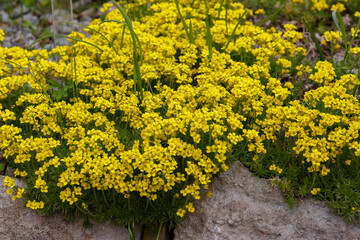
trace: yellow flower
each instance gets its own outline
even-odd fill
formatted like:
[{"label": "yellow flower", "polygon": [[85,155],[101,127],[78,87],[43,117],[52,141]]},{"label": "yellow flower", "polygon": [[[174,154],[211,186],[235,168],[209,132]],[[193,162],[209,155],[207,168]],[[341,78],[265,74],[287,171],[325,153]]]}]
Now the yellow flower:
[{"label": "yellow flower", "polygon": [[313,3],[313,8],[312,6],[311,10],[316,10],[320,11],[328,8],[328,4],[327,4],[326,0],[311,0]]},{"label": "yellow flower", "polygon": [[340,13],[346,10],[345,6],[343,6],[345,5],[341,3],[337,3],[331,6],[331,11],[338,11]]},{"label": "yellow flower", "polygon": [[210,198],[212,197],[212,193],[213,192],[209,191],[208,192],[207,191],[205,195]]},{"label": "yellow flower", "polygon": [[318,194],[321,190],[320,188],[313,188],[311,191],[312,194],[314,195]]},{"label": "yellow flower", "polygon": [[360,11],[356,11],[354,15],[356,17],[360,18]]},{"label": "yellow flower", "polygon": [[11,188],[15,187],[15,180],[11,178],[8,176],[7,175],[4,179],[4,185],[5,187],[9,187]]},{"label": "yellow flower", "polygon": [[193,203],[191,202],[184,207],[190,212],[194,212],[195,210],[194,206],[193,208]]},{"label": "yellow flower", "polygon": [[350,48],[350,53],[353,54],[360,54],[360,47],[352,47],[354,48]]},{"label": "yellow flower", "polygon": [[269,170],[276,170],[276,166],[277,165],[273,164],[269,167]]},{"label": "yellow flower", "polygon": [[13,193],[13,189],[11,188],[9,189],[8,190],[7,188],[6,193],[10,195]]},{"label": "yellow flower", "polygon": [[265,13],[264,9],[259,9],[254,12],[256,15],[260,15],[265,14]]},{"label": "yellow flower", "polygon": [[18,198],[22,198],[23,194],[25,193],[25,189],[23,188],[18,188],[17,191],[16,197]]},{"label": "yellow flower", "polygon": [[5,35],[2,29],[0,29],[0,44],[4,39],[4,37]]},{"label": "yellow flower", "polygon": [[347,160],[346,159],[345,164],[350,165],[351,164],[351,160]]},{"label": "yellow flower", "polygon": [[284,87],[291,89],[295,88],[294,87],[294,85],[290,82],[286,82],[285,84],[284,82]]},{"label": "yellow flower", "polygon": [[32,201],[28,200],[27,205],[26,203],[26,207],[36,210],[36,209],[40,209],[44,208],[44,202],[42,201],[38,202],[34,200]]},{"label": "yellow flower", "polygon": [[186,211],[185,210],[180,208],[177,212],[176,214],[181,217],[183,217]]},{"label": "yellow flower", "polygon": [[110,8],[114,5],[110,3],[104,3],[102,8],[100,10],[101,12],[105,12],[109,10],[109,8]]}]

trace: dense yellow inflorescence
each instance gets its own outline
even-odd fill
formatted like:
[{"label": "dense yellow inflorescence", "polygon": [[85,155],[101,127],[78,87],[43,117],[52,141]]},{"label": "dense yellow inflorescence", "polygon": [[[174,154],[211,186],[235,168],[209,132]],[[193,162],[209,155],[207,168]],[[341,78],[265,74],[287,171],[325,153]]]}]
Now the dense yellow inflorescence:
[{"label": "dense yellow inflorescence", "polygon": [[[306,50],[295,45],[303,35],[296,31],[296,27],[290,24],[284,25],[285,31],[281,32],[273,28],[266,30],[247,21],[236,27],[240,17],[254,14],[239,3],[230,3],[227,10],[227,20],[225,25],[225,12],[219,1],[208,1],[212,8],[208,11],[202,1],[196,2],[196,8],[184,1],[181,10],[183,16],[192,16],[185,21],[193,27],[194,43],[190,44],[174,3],[165,1],[151,5],[148,14],[132,22],[142,49],[140,71],[143,84],[143,97],[134,91],[133,51],[130,33],[123,25],[124,18],[117,9],[107,13],[105,23],[96,18],[85,30],[91,33],[90,39],[79,33],[71,33],[73,37],[87,42],[72,41],[72,46],[58,47],[50,51],[0,48],[0,55],[7,56],[8,62],[0,61],[0,148],[6,158],[12,159],[18,167],[15,174],[19,176],[32,176],[34,188],[45,196],[51,187],[59,188],[59,199],[72,205],[80,202],[85,210],[88,205],[83,197],[85,191],[94,189],[100,191],[113,190],[125,198],[135,195],[154,201],[167,192],[183,198],[200,199],[200,188],[206,189],[213,175],[228,168],[227,159],[236,144],[245,142],[255,161],[267,152],[263,142],[267,140],[276,141],[278,132],[285,131],[285,137],[296,137],[296,145],[293,150],[306,159],[308,171],[325,176],[331,169],[331,163],[345,146],[351,149],[360,157],[359,130],[359,101],[350,93],[360,82],[352,73],[338,78],[329,62],[318,62],[312,71],[303,65],[296,67],[299,72],[311,72],[309,78],[322,86],[306,93],[303,99],[310,107],[293,100],[288,107],[283,104],[291,94],[292,83],[281,83],[281,76],[288,73],[293,66],[291,59],[306,54]],[[210,31],[214,42],[211,57],[206,41],[206,28],[205,19],[208,13],[214,20]],[[181,217],[188,211],[194,211],[192,201],[181,207],[175,213]],[[123,136],[123,129],[137,133],[134,140],[129,142]],[[34,209],[45,207],[43,201],[28,201],[27,206]],[[66,86],[70,90],[57,98],[49,95]],[[270,169],[280,174],[284,170],[270,163]],[[13,190],[15,185],[11,179],[6,178],[6,186]],[[12,98],[15,92],[18,96],[11,107],[5,103]],[[14,199],[23,197],[24,190],[17,189]],[[322,8],[323,1],[313,1],[316,9]],[[273,76],[274,66],[279,69],[279,77]],[[235,38],[228,43],[227,39],[233,30]],[[255,124],[245,124],[252,119],[258,119]],[[111,6],[105,4],[102,11],[106,12]],[[59,61],[51,61],[54,55],[59,56]]]}]

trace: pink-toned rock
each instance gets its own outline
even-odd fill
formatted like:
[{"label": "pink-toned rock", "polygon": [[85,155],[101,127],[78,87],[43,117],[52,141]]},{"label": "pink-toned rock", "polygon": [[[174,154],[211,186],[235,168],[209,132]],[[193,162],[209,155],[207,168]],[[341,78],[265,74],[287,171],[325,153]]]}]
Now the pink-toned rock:
[{"label": "pink-toned rock", "polygon": [[304,199],[294,208],[289,208],[288,204],[284,201],[284,194],[277,188],[272,186],[269,180],[261,179],[253,175],[239,162],[235,162],[230,166],[228,171],[222,173],[215,177],[209,189],[214,194],[211,199],[204,197],[199,201],[194,204],[196,209],[195,212],[187,216],[184,220],[175,230],[175,240],[193,239],[200,240],[214,240],[269,239],[330,239],[334,240],[339,239],[360,239],[360,224],[351,225],[347,225],[346,221],[331,211],[324,202],[316,202],[310,198]]}]

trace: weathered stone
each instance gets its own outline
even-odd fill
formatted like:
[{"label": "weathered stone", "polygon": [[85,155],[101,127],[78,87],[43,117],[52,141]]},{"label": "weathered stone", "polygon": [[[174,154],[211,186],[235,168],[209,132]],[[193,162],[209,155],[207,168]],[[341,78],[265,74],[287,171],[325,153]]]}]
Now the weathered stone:
[{"label": "weathered stone", "polygon": [[194,204],[195,208],[195,212],[187,216],[184,220],[175,230],[175,240],[192,239],[202,240],[251,239],[360,239],[360,224],[349,225],[339,216],[335,214],[328,208],[324,202],[317,202],[310,198],[304,199],[294,208],[289,208],[288,204],[284,201],[284,194],[277,188],[272,186],[269,180],[264,179],[260,179],[253,175],[239,162],[234,162],[228,171],[214,178],[209,190],[214,193],[211,199],[204,197],[199,201]]},{"label": "weathered stone", "polygon": [[36,28],[39,24],[40,22],[38,17],[33,15],[34,14],[29,13],[25,15],[22,18],[23,22],[27,21],[28,22],[32,24],[33,24],[34,28]]},{"label": "weathered stone", "polygon": [[0,13],[0,22],[7,23],[8,23],[10,19],[9,20],[9,16],[6,11],[1,10]]},{"label": "weathered stone", "polygon": [[[120,227],[112,223],[107,223],[95,224],[89,229],[83,229],[81,218],[77,218],[74,222],[67,223],[62,215],[57,214],[49,218],[47,218],[38,214],[33,210],[25,207],[21,199],[13,201],[10,196],[5,193],[6,189],[3,185],[4,176],[0,176],[0,239],[3,240],[55,240],[111,240],[115,239],[124,240],[128,240],[129,238],[128,230],[124,227]],[[136,229],[136,239],[139,239],[140,230],[138,226]],[[24,186],[20,179],[15,179],[17,185]]]},{"label": "weathered stone", "polygon": [[9,165],[7,165],[5,175],[11,177],[15,177],[15,172],[17,170]]}]

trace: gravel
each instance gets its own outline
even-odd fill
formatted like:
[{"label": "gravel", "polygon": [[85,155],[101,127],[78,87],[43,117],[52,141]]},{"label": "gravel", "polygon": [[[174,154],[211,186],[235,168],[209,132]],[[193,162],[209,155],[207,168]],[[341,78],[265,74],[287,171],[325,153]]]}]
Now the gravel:
[{"label": "gravel", "polygon": [[[4,10],[10,6],[0,4],[0,27],[5,33],[5,37],[3,42],[0,46],[9,48],[17,46],[25,48],[38,39],[43,36],[48,35],[53,33],[53,17],[49,9],[45,9],[43,13],[42,13],[37,10],[33,10],[23,7],[21,15],[21,7],[17,6],[10,12]],[[81,13],[77,14],[74,14],[75,17],[72,22],[81,24],[86,26],[90,24],[94,12],[96,16],[100,16],[101,12],[97,9],[94,11],[92,8],[93,4],[88,4],[89,8],[83,9]],[[52,48],[52,43],[50,39],[34,44],[30,49],[39,49],[43,48],[48,49]],[[70,33],[73,26],[74,30],[84,33],[81,26],[75,24],[67,28],[62,34],[66,35]],[[66,39],[57,40],[57,45],[65,45],[70,43]],[[60,21],[68,21],[67,17],[57,16]]]}]

